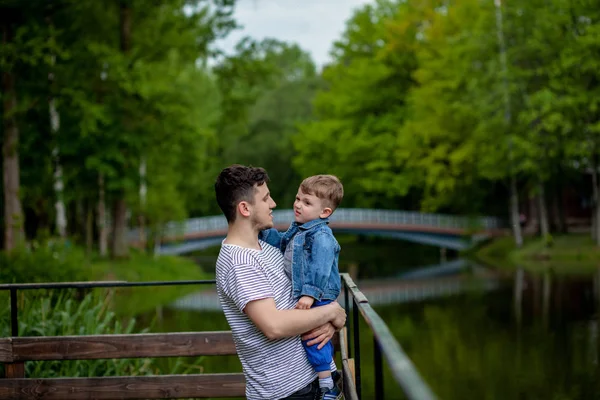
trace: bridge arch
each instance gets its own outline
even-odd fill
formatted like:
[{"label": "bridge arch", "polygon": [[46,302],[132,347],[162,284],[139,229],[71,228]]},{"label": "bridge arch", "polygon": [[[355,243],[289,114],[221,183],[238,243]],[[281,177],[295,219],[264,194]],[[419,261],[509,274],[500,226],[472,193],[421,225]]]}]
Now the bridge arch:
[{"label": "bridge arch", "polygon": [[[330,226],[334,232],[381,236],[462,251],[483,239],[501,233],[501,220],[494,217],[471,217],[437,214],[431,214],[408,211],[365,209],[343,209],[337,209],[330,219]],[[171,222],[164,227],[158,252],[162,254],[183,254],[218,245],[227,233],[227,222],[223,215],[188,219],[187,221]],[[273,210],[274,226],[282,231],[287,229],[294,218],[293,210]],[[138,230],[132,230],[129,235],[134,245],[139,236]]]}]

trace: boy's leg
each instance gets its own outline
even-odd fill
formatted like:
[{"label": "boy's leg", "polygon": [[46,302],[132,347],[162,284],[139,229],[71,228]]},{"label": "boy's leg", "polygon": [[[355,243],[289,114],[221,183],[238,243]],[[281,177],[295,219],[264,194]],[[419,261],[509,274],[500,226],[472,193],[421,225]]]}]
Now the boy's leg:
[{"label": "boy's leg", "polygon": [[[317,345],[311,346],[306,345],[307,341],[302,341],[303,345],[307,354],[307,358],[317,373],[319,378],[319,386],[323,388],[333,388],[334,384],[331,371],[331,363],[334,351],[333,344],[329,341],[321,350],[317,349]],[[319,307],[331,303],[331,301],[315,301],[312,307]]]}]

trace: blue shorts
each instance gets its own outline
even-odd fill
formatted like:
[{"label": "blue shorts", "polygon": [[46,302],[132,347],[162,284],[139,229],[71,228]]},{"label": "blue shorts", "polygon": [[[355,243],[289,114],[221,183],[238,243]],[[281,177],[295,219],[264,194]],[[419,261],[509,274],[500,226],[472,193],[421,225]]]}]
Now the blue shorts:
[{"label": "blue shorts", "polygon": [[[332,342],[330,341],[324,346],[319,350],[317,344],[310,346],[307,345],[307,341],[301,341],[304,347],[307,355],[308,360],[313,367],[316,372],[330,371],[331,367],[331,362],[333,359],[334,350]],[[315,301],[311,308],[316,307],[322,306],[328,304],[332,302],[331,300],[327,300],[323,301]]]}]

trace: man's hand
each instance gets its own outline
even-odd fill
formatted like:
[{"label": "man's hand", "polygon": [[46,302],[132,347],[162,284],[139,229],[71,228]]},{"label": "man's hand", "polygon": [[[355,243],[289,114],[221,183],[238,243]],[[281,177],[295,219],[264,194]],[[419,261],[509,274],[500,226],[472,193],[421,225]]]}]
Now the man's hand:
[{"label": "man's hand", "polygon": [[298,309],[310,309],[314,302],[313,298],[309,296],[302,296],[299,300],[295,308]]},{"label": "man's hand", "polygon": [[318,344],[317,348],[320,349],[327,343],[331,340],[336,331],[334,327],[331,323],[327,323],[306,333],[302,335],[302,340],[308,340],[307,345],[310,346]]},{"label": "man's hand", "polygon": [[337,301],[335,301],[327,305],[334,308],[334,318],[330,321],[333,326],[338,330],[342,329],[344,327],[346,320],[346,314],[344,308],[341,307]]}]

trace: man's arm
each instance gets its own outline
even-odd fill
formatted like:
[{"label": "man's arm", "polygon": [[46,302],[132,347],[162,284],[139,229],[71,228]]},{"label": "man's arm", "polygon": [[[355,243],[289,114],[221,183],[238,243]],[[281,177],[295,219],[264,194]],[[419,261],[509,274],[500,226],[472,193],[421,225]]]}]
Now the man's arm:
[{"label": "man's arm", "polygon": [[330,322],[338,329],[342,328],[345,322],[346,316],[344,309],[336,302],[320,307],[313,308],[309,310],[297,310],[293,309],[279,310],[277,309],[273,298],[266,298],[258,300],[252,301],[247,304],[244,311],[258,328],[269,338],[273,340],[300,335]]}]

